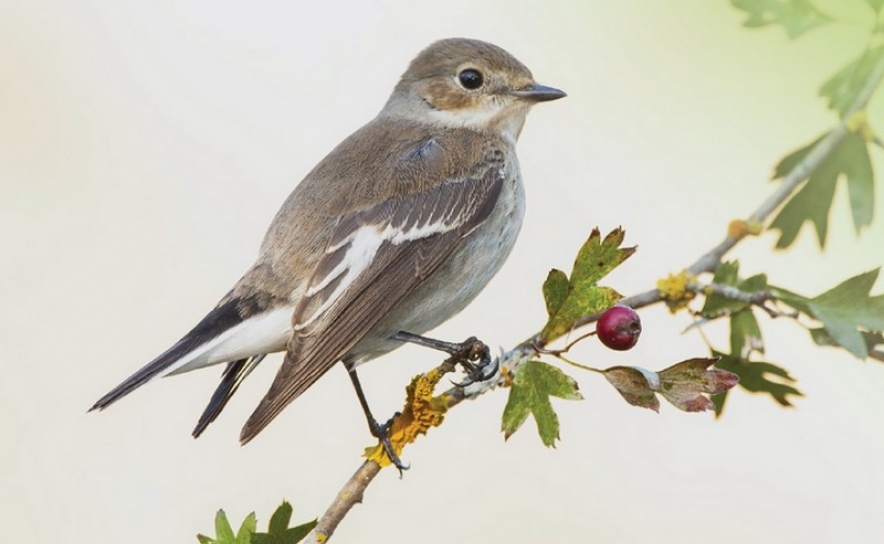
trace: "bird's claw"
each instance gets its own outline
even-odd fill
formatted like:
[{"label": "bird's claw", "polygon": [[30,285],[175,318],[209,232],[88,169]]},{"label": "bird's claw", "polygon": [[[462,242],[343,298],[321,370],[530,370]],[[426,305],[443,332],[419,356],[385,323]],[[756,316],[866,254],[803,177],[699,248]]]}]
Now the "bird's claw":
[{"label": "bird's claw", "polygon": [[402,415],[397,411],[389,420],[382,425],[375,421],[371,426],[371,434],[378,439],[384,450],[392,465],[396,467],[399,472],[401,478],[404,471],[409,469],[410,465],[403,464],[401,460],[394,450],[390,439],[389,432],[395,419]]},{"label": "bird's claw", "polygon": [[[457,387],[466,387],[475,383],[486,381],[491,378],[497,373],[499,366],[497,360],[492,360],[489,347],[475,337],[472,337],[458,345],[459,349],[451,354],[452,356],[450,360],[455,364],[460,364],[466,372],[467,376],[462,382],[451,382]],[[490,372],[485,371],[490,367]]]}]

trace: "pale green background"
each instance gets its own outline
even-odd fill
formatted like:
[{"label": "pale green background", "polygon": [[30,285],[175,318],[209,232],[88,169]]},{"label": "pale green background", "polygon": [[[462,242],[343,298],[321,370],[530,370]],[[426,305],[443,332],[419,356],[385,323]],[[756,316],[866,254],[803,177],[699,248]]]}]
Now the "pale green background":
[{"label": "pale green background", "polygon": [[[319,515],[360,461],[357,454],[371,442],[344,371],[335,369],[245,449],[237,445],[238,430],[269,384],[279,359],[268,360],[201,440],[189,434],[220,373],[218,368],[152,384],[101,415],[84,413],[94,400],[186,332],[250,265],[266,225],[292,187],[332,146],[375,114],[413,54],[433,40],[451,36],[478,37],[501,45],[524,61],[540,82],[567,90],[569,98],[535,108],[519,146],[530,202],[522,236],[505,269],[471,308],[436,332],[453,340],[475,333],[494,346],[512,346],[543,324],[540,283],[551,266],[566,268],[590,228],[623,226],[640,251],[607,281],[626,294],[644,290],[721,239],[730,218],[747,215],[774,187],[766,181],[776,159],[834,124],[815,92],[819,84],[863,48],[868,12],[860,0],[829,0],[827,7],[857,23],[833,25],[791,44],[780,29],[749,31],[740,26],[743,16],[723,0],[354,2],[153,2],[4,0],[0,6],[0,428],[0,525],[3,542],[188,543],[197,531],[211,531],[214,511],[223,506],[237,520],[256,509],[263,524],[283,496],[294,503],[298,520]],[[445,424],[403,454],[413,467],[403,480],[386,470],[337,532],[335,542],[691,542],[752,543],[877,541],[884,532],[884,365],[857,361],[842,351],[815,348],[793,322],[762,319],[770,360],[788,366],[806,395],[792,411],[737,390],[722,421],[664,406],[659,414],[629,407],[598,376],[576,373],[587,401],[557,403],[564,438],[554,451],[540,446],[531,422],[506,444],[498,432],[503,392],[457,408]],[[808,229],[793,252],[771,254],[773,235],[747,241],[736,253],[748,274],[766,270],[774,281],[811,295],[884,262],[884,220],[855,240],[843,192],[838,193],[832,220],[830,251],[821,256]],[[698,334],[678,335],[689,321],[657,307],[645,311],[643,340],[633,351],[618,355],[587,341],[572,356],[598,366],[635,364],[657,369],[707,351]],[[436,354],[409,347],[365,368],[363,378],[377,415],[398,409],[407,379],[438,361]],[[882,131],[880,99],[870,114]],[[720,342],[726,330],[717,326],[708,334]]]}]

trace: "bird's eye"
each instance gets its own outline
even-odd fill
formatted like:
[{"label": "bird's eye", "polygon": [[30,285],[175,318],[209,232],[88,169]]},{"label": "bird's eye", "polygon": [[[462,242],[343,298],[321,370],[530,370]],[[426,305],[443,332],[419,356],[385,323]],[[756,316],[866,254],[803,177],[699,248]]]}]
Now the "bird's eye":
[{"label": "bird's eye", "polygon": [[460,83],[465,89],[472,90],[480,88],[484,82],[484,78],[480,72],[471,68],[462,70],[458,75],[458,79]]}]

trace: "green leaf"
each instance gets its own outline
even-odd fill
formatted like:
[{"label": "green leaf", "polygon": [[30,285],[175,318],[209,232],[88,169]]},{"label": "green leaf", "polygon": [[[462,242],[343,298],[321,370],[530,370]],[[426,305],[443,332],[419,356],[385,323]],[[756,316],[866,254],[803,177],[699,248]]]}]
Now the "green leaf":
[{"label": "green leaf", "polygon": [[748,16],[743,24],[747,27],[754,28],[775,24],[782,25],[789,37],[793,39],[807,31],[831,21],[830,17],[817,10],[809,0],[731,0],[732,5],[736,8],[747,12]]},{"label": "green leaf", "polygon": [[[852,104],[856,101],[857,96],[872,70],[884,52],[884,45],[866,51],[857,59],[840,70],[822,85],[819,91],[820,96],[827,100],[829,108],[836,111],[843,117]],[[872,6],[878,11],[883,1],[877,0],[878,7]]]},{"label": "green leaf", "polygon": [[[712,318],[725,314],[730,314],[730,334],[731,352],[747,359],[750,353],[755,352],[763,353],[764,349],[760,328],[749,303],[726,298],[720,295],[710,294],[706,299],[701,315],[707,318]],[[738,274],[740,264],[736,261],[720,263],[714,274],[713,283],[723,285],[733,286],[745,293],[754,293],[768,289],[767,277],[763,274],[758,274],[745,280],[740,280]],[[720,413],[720,407],[716,404],[716,411]],[[719,397],[722,403],[724,397]]]},{"label": "green leaf", "polygon": [[871,290],[878,276],[880,269],[875,269],[849,279],[830,290],[808,301],[808,305],[815,318],[821,321],[833,340],[859,358],[863,359],[868,356],[868,349],[862,334],[862,328],[876,332],[884,331],[884,295],[871,296]]},{"label": "green leaf", "polygon": [[[837,347],[841,347],[825,328],[814,328],[809,330],[812,339],[818,346]],[[861,334],[866,345],[866,349],[870,353],[879,346],[884,346],[884,333],[880,332],[876,332],[862,331]]]},{"label": "green leaf", "polygon": [[[796,382],[786,370],[768,362],[757,362],[744,360],[732,355],[725,355],[714,351],[714,354],[721,357],[716,366],[723,370],[736,374],[739,378],[739,385],[746,390],[753,393],[767,394],[782,406],[792,406],[790,396],[803,396],[801,392],[791,385]],[[728,393],[726,392],[712,398],[716,406],[716,412],[720,413],[719,405],[723,407]],[[777,382],[768,378],[775,377]]]},{"label": "green leaf", "polygon": [[226,514],[223,510],[219,510],[216,515],[215,524],[216,538],[218,543],[235,542],[235,537],[232,528],[227,518]]},{"label": "green leaf", "polygon": [[226,515],[223,510],[219,510],[216,515],[215,522],[215,529],[216,535],[215,539],[198,533],[197,537],[200,544],[250,544],[250,540],[252,535],[256,529],[256,520],[254,512],[248,515],[243,522],[235,535]]},{"label": "green leaf", "polygon": [[553,396],[568,400],[582,400],[576,381],[554,366],[538,361],[528,361],[519,368],[513,381],[506,406],[502,418],[502,430],[507,439],[519,429],[530,414],[534,417],[541,440],[548,447],[554,447],[556,440],[560,438],[558,418],[552,407],[549,397]]},{"label": "green leaf", "polygon": [[556,314],[550,318],[540,335],[545,341],[549,342],[570,332],[576,322],[582,317],[600,312],[614,305],[622,296],[617,292],[607,287],[589,286],[583,286],[570,289],[569,294],[565,302]]},{"label": "green leaf", "polygon": [[831,161],[826,161],[817,168],[805,184],[784,206],[770,225],[770,229],[777,229],[782,232],[776,244],[776,248],[787,248],[794,242],[802,226],[806,221],[810,221],[815,226],[820,247],[824,248],[827,235],[829,211],[834,197],[838,173]]},{"label": "green leaf", "polygon": [[823,138],[827,136],[829,132],[827,131],[812,142],[792,152],[780,160],[775,169],[771,179],[775,180],[784,177],[796,167]]},{"label": "green leaf", "polygon": [[713,404],[713,408],[716,418],[720,417],[723,413],[729,391],[724,392],[719,394],[711,395],[711,399]]},{"label": "green leaf", "polygon": [[544,283],[542,288],[548,315],[551,317],[559,310],[567,297],[568,293],[569,281],[567,276],[563,271],[556,269],[551,269]]},{"label": "green leaf", "polygon": [[594,229],[590,236],[578,252],[572,272],[570,281],[572,285],[592,284],[596,283],[634,253],[635,248],[621,248],[625,235],[625,231],[618,227],[601,239],[599,229]]},{"label": "green leaf", "polygon": [[842,171],[846,178],[853,221],[856,233],[860,234],[861,230],[871,224],[874,214],[875,188],[874,175],[867,145],[861,134],[851,133],[845,139],[841,147],[842,163]]},{"label": "green leaf", "polygon": [[811,336],[817,344],[822,345],[843,347],[857,357],[863,359],[867,357],[871,349],[878,345],[876,339],[884,329],[884,294],[872,296],[871,292],[881,268],[877,268],[846,280],[832,289],[813,298],[808,298],[781,288],[772,287],[771,291],[777,299],[806,315],[819,321],[823,324],[825,330],[811,329]]},{"label": "green leaf", "polygon": [[813,313],[809,305],[809,299],[803,296],[779,287],[771,286],[770,289],[775,298],[787,304],[799,312],[811,317],[813,317]]},{"label": "green leaf", "polygon": [[598,229],[594,229],[578,253],[570,279],[561,271],[555,269],[550,272],[543,286],[543,291],[549,318],[541,333],[542,341],[549,342],[569,332],[577,321],[585,316],[600,312],[615,304],[622,296],[611,288],[596,286],[598,281],[635,252],[635,247],[620,248],[625,235],[624,230],[617,228],[602,239]]},{"label": "green leaf", "polygon": [[283,501],[282,503],[273,514],[268,525],[268,529],[270,533],[280,533],[285,531],[288,527],[293,511],[292,506],[287,501]]},{"label": "green leaf", "polygon": [[756,274],[738,283],[737,287],[742,291],[748,293],[755,293],[768,289],[768,282],[766,274]]},{"label": "green leaf", "polygon": [[871,6],[874,11],[879,12],[884,4],[884,0],[866,0],[867,3]]},{"label": "green leaf", "polygon": [[752,310],[747,308],[732,315],[730,321],[730,333],[731,353],[740,357],[748,360],[752,352],[764,353],[764,348],[762,336],[760,328]]},{"label": "green leaf", "polygon": [[854,224],[857,231],[869,225],[873,216],[874,185],[873,174],[865,142],[859,133],[849,133],[811,175],[805,184],[783,207],[770,225],[770,229],[777,229],[782,232],[776,244],[776,248],[786,248],[794,242],[804,222],[809,221],[815,226],[820,247],[824,249],[827,236],[829,214],[838,180],[842,174],[846,176],[853,215]]},{"label": "green leaf", "polygon": [[255,532],[251,538],[251,544],[295,544],[304,539],[317,524],[316,520],[309,521],[295,527],[289,527],[289,523],[291,519],[293,508],[287,501],[283,501],[272,516],[268,526],[268,532],[264,533]]},{"label": "green leaf", "polygon": [[237,533],[235,542],[238,544],[250,544],[252,534],[257,530],[257,521],[254,511],[246,517]]}]

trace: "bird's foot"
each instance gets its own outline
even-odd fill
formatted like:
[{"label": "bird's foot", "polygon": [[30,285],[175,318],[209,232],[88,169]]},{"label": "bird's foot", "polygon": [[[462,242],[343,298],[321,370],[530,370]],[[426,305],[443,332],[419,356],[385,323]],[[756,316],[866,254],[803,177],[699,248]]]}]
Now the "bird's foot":
[{"label": "bird's foot", "polygon": [[408,470],[411,466],[403,464],[401,460],[395,451],[392,445],[389,432],[395,419],[402,414],[397,411],[387,422],[382,425],[373,419],[369,424],[371,435],[378,439],[391,463],[394,466],[398,469],[401,478],[404,470]]},{"label": "bird's foot", "polygon": [[453,382],[456,387],[466,387],[475,383],[487,381],[497,373],[498,365],[497,360],[492,360],[489,347],[475,337],[471,337],[458,344],[452,344],[456,349],[448,353],[452,356],[448,360],[454,364],[460,364],[468,376],[461,382]]},{"label": "bird's foot", "polygon": [[448,342],[425,337],[404,331],[400,331],[392,335],[392,339],[413,343],[447,353],[451,356],[444,362],[453,365],[461,365],[467,373],[466,379],[461,383],[454,382],[454,386],[463,387],[490,379],[496,374],[499,366],[497,361],[492,361],[489,347],[475,337],[471,337],[464,341],[459,343]]}]

